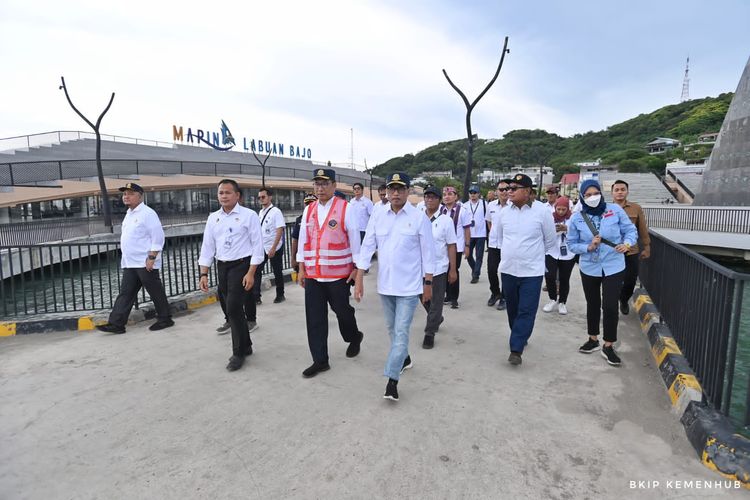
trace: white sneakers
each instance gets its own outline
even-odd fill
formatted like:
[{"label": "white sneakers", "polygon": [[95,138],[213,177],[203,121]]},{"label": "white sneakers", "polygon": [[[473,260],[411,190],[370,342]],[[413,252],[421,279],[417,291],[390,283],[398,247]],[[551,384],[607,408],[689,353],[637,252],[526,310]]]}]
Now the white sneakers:
[{"label": "white sneakers", "polygon": [[565,303],[562,303],[558,304],[558,311],[560,315],[565,315],[568,313],[567,308]]},{"label": "white sneakers", "polygon": [[543,307],[543,311],[546,312],[551,312],[555,307],[558,304],[556,300],[551,300]]}]

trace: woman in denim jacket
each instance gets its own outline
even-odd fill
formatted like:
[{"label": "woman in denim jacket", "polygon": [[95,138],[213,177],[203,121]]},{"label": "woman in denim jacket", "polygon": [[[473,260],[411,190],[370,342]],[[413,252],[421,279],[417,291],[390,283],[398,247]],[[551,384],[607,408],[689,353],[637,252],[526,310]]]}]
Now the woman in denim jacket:
[{"label": "woman in denim jacket", "polygon": [[[600,184],[594,180],[587,180],[582,183],[580,190],[581,211],[574,214],[570,221],[568,231],[568,246],[571,251],[580,255],[579,263],[582,284],[587,304],[587,322],[589,339],[578,351],[588,354],[602,349],[602,355],[610,365],[617,366],[622,362],[614,350],[613,345],[617,340],[617,328],[619,316],[618,302],[623,283],[625,264],[624,254],[637,242],[637,229],[620,206],[612,203],[606,203],[602,196]],[[603,310],[603,321],[604,345],[601,349],[598,339],[600,318]],[[598,234],[595,237],[589,226],[589,221]]]}]

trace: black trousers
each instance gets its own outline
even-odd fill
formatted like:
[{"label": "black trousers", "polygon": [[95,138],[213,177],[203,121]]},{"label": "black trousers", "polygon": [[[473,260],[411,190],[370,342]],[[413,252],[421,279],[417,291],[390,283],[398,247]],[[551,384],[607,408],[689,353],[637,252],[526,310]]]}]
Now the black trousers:
[{"label": "black trousers", "polygon": [[589,336],[599,336],[599,320],[603,312],[603,322],[604,342],[617,342],[617,329],[619,317],[618,302],[622,288],[625,271],[620,272],[609,276],[591,276],[581,273],[581,280],[587,304],[587,327]]},{"label": "black trousers", "polygon": [[[255,298],[252,291],[245,291],[244,310],[247,321],[252,322],[256,322],[256,303]],[[222,293],[219,291],[217,293],[221,308],[226,322],[229,322],[229,319],[227,315],[226,301]]]},{"label": "black trousers", "polygon": [[145,268],[124,268],[120,290],[109,316],[109,324],[124,327],[127,323],[130,312],[136,300],[141,287],[145,288],[153,301],[158,321],[171,319],[168,302],[158,268],[148,272]]},{"label": "black trousers", "polygon": [[499,265],[501,261],[501,250],[496,248],[488,248],[487,267],[489,286],[491,294],[497,296],[501,299],[503,298],[502,292],[500,287],[500,283],[498,271]]},{"label": "black trousers", "polygon": [[[556,259],[550,255],[546,255],[545,260],[546,270],[545,277],[548,294],[551,300],[556,300],[560,303],[566,303],[570,289],[570,279],[575,263],[575,259],[566,260]],[[558,288],[558,278],[559,280],[559,291]]]},{"label": "black trousers", "polygon": [[[275,254],[270,260],[272,269],[274,276],[277,296],[284,296],[283,262],[284,245],[282,244]],[[252,291],[253,295],[256,300],[261,298],[261,289],[262,273],[266,263],[269,259],[267,253],[265,255],[263,263],[256,268],[254,284]]]},{"label": "black trousers", "polygon": [[462,262],[463,252],[456,252],[456,263],[457,279],[454,284],[448,283],[446,287],[446,300],[451,301],[457,301],[459,296],[460,288],[460,275],[459,270]]},{"label": "black trousers", "polygon": [[625,263],[626,265],[623,286],[620,296],[620,303],[627,303],[633,294],[638,277],[640,254],[625,255]]},{"label": "black trousers", "polygon": [[227,317],[231,326],[233,355],[238,356],[245,356],[251,344],[244,306],[249,292],[244,289],[242,281],[250,266],[250,256],[235,261],[227,262],[219,261],[217,266],[219,294],[224,296]]},{"label": "black trousers", "polygon": [[306,325],[309,348],[314,362],[319,363],[328,363],[328,305],[337,316],[340,333],[344,341],[348,343],[357,340],[359,331],[355,317],[355,311],[349,302],[349,285],[344,278],[331,282],[321,282],[314,279],[306,279],[304,288]]}]

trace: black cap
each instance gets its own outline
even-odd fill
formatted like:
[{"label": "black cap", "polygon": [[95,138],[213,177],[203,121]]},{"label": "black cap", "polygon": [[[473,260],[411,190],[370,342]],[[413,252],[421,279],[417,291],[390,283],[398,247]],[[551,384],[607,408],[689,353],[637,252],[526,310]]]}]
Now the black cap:
[{"label": "black cap", "polygon": [[335,182],[335,171],[332,169],[324,168],[314,169],[313,176],[313,180],[327,180]]},{"label": "black cap", "polygon": [[438,199],[442,199],[442,195],[441,190],[434,186],[428,186],[424,191],[424,196],[428,195],[429,194],[435,195]]},{"label": "black cap", "polygon": [[497,184],[502,183],[510,184],[512,181],[512,179],[508,178],[504,178],[504,179],[499,180]]},{"label": "black cap", "polygon": [[511,177],[509,180],[510,183],[518,184],[525,188],[529,188],[533,187],[533,183],[532,179],[528,176],[524,174],[519,173]]},{"label": "black cap", "polygon": [[410,183],[411,179],[406,173],[402,172],[396,172],[388,175],[386,182],[386,186],[390,187],[392,185],[399,185],[407,187],[410,187]]},{"label": "black cap", "polygon": [[128,183],[124,186],[119,188],[119,191],[122,192],[129,190],[137,192],[143,194],[144,192],[143,188],[139,185],[135,183]]}]

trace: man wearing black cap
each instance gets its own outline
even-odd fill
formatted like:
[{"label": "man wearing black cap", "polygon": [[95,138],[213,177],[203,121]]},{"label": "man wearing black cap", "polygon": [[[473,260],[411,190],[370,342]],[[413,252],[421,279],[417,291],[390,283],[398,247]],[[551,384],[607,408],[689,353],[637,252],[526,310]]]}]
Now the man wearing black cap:
[{"label": "man wearing black cap", "polygon": [[354,309],[349,302],[349,283],[355,280],[354,256],[359,253],[360,245],[359,230],[357,222],[348,210],[348,202],[333,195],[336,190],[335,171],[326,167],[313,171],[313,184],[317,199],[304,209],[296,259],[299,264],[298,283],[305,289],[305,313],[308,342],[313,361],[312,365],[303,371],[303,376],[309,378],[330,369],[328,351],[328,305],[337,316],[341,337],[349,344],[345,355],[351,358],[359,355],[363,334],[358,329]]},{"label": "man wearing black cap", "polygon": [[440,206],[442,197],[440,188],[430,186],[424,190],[425,214],[432,224],[432,234],[435,246],[435,267],[432,282],[432,292],[433,300],[422,303],[428,314],[425,329],[425,336],[423,340],[423,348],[430,349],[434,346],[434,338],[443,320],[442,311],[447,283],[453,283],[457,280],[456,259],[456,244],[457,240],[455,228],[449,216],[441,213]]},{"label": "man wearing black cap", "polygon": [[522,361],[522,354],[533,329],[539,302],[543,277],[545,273],[545,254],[556,244],[556,231],[553,217],[543,204],[531,199],[532,180],[524,174],[516,174],[510,178],[509,193],[509,206],[501,211],[497,226],[497,236],[502,255],[500,266],[502,290],[506,300],[508,320],[511,331],[509,362],[514,365],[520,365]]},{"label": "man wearing black cap", "polygon": [[108,324],[97,327],[101,331],[118,334],[125,333],[125,326],[140,289],[145,288],[153,301],[157,316],[157,322],[150,326],[151,331],[159,330],[173,326],[168,302],[159,274],[161,263],[161,253],[164,243],[164,232],[158,216],[155,211],[143,203],[144,190],[138,184],[129,183],[119,189],[122,194],[123,203],[128,209],[122,224],[121,241],[122,259],[121,257],[122,279],[119,293],[109,317]]},{"label": "man wearing black cap", "polygon": [[430,222],[423,213],[408,202],[410,179],[405,173],[399,172],[388,176],[387,181],[390,209],[376,211],[369,221],[357,263],[358,270],[355,288],[355,300],[359,301],[363,294],[363,273],[369,269],[374,251],[378,251],[377,289],[382,301],[387,328],[391,341],[390,350],[383,373],[388,379],[384,397],[395,402],[399,399],[397,387],[401,372],[413,366],[408,352],[409,332],[416,306],[421,297],[423,304],[432,300],[432,281],[435,264],[434,247]]},{"label": "man wearing black cap", "polygon": [[487,235],[486,217],[487,211],[486,201],[481,197],[479,186],[473,184],[469,189],[470,200],[464,204],[464,208],[470,212],[471,216],[469,251],[466,258],[468,263],[472,270],[472,278],[470,283],[477,283],[481,272],[484,254],[484,247]]}]

